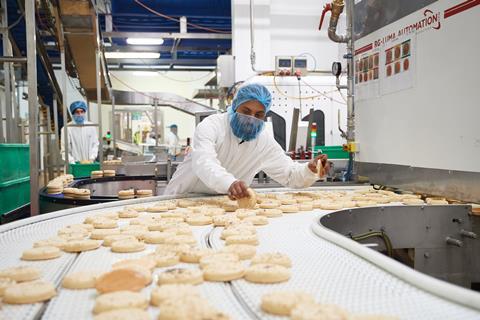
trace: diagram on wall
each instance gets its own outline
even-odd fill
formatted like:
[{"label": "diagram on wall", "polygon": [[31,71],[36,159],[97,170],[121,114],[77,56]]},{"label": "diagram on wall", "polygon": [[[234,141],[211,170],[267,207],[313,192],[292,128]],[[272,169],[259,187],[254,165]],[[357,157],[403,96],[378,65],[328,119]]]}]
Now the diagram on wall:
[{"label": "diagram on wall", "polygon": [[396,40],[396,42],[384,47],[382,51],[382,57],[384,61],[383,70],[381,77],[382,79],[380,87],[380,92],[382,95],[391,93],[410,88],[414,85],[414,80],[415,62],[414,58],[415,46],[415,41],[414,37],[408,37],[410,38]]},{"label": "diagram on wall", "polygon": [[356,97],[358,100],[367,99],[379,96],[379,89],[380,67],[380,51],[376,50],[375,51],[362,54],[356,57],[355,62],[355,71]]}]

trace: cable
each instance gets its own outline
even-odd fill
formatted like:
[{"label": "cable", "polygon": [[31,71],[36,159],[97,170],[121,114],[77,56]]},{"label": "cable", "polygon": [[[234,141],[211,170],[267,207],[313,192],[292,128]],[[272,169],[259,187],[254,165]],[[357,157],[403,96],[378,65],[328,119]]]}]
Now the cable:
[{"label": "cable", "polygon": [[382,239],[386,248],[388,256],[393,258],[393,247],[391,242],[389,238],[385,232],[383,231],[372,231],[374,232],[370,232],[356,236],[351,236],[351,239],[355,241],[359,241],[364,240],[375,237],[378,237]]},{"label": "cable", "polygon": [[24,17],[24,13],[22,11],[22,13],[16,21],[10,25],[8,27],[9,30],[13,28],[21,22],[21,21]]},{"label": "cable", "polygon": [[[180,24],[180,19],[174,18],[170,16],[161,13],[149,7],[140,1],[138,0],[134,0],[135,3],[142,7],[146,10],[158,16],[169,20],[179,22]],[[191,23],[187,21],[187,25],[199,29],[216,33],[227,34],[231,34],[231,32],[230,31],[226,31],[205,27],[197,24]]]},{"label": "cable", "polygon": [[190,80],[185,80],[175,79],[170,77],[163,73],[156,70],[157,73],[161,76],[172,81],[178,82],[185,83],[195,82],[207,77],[211,75],[211,71],[207,71],[206,69],[207,74],[204,75],[196,79]]},{"label": "cable", "polygon": [[[343,102],[335,99],[327,95],[329,93],[335,92],[338,90],[337,89],[323,93],[319,91],[307,83],[303,80],[300,80],[304,83],[319,94],[320,95],[318,95],[303,97],[300,99],[312,99],[320,97],[324,97],[336,102],[340,104],[346,104]],[[273,82],[275,87],[280,94],[288,98],[297,100],[300,98],[298,97],[290,96],[282,92],[278,86],[276,82],[276,77],[277,76],[273,75]]]},{"label": "cable", "polygon": [[315,56],[312,54],[308,52],[303,52],[305,53],[302,53],[295,57],[299,57],[307,55],[311,57],[312,58],[314,62],[314,66],[313,70],[309,70],[311,73],[311,71],[315,71],[317,66],[317,62]]}]

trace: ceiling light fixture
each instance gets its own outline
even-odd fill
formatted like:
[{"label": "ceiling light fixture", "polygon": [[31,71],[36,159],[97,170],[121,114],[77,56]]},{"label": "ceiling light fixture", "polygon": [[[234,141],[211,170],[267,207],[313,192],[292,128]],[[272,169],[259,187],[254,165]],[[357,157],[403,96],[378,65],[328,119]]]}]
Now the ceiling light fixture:
[{"label": "ceiling light fixture", "polygon": [[160,53],[156,52],[105,52],[105,58],[110,59],[157,59],[160,57]]},{"label": "ceiling light fixture", "polygon": [[127,38],[126,42],[131,45],[160,45],[164,43],[164,39],[160,38]]}]

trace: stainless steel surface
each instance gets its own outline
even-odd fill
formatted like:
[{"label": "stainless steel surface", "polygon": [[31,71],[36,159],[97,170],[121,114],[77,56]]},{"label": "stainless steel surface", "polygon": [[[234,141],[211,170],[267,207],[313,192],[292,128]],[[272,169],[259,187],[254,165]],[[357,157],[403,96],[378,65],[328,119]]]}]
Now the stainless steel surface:
[{"label": "stainless steel surface", "polygon": [[25,7],[26,34],[27,48],[27,55],[28,59],[27,68],[28,90],[29,122],[30,167],[30,207],[32,216],[39,213],[39,199],[38,190],[39,182],[38,171],[39,167],[38,152],[38,138],[36,134],[38,122],[37,71],[36,39],[35,0],[25,0]]},{"label": "stainless steel surface", "polygon": [[[4,79],[5,105],[6,127],[6,140],[9,144],[14,142],[14,131],[12,109],[12,99],[11,82],[10,63],[3,63]],[[3,55],[6,56],[11,56],[11,46],[9,38],[8,19],[7,4],[6,0],[1,1],[2,10],[1,15],[3,31],[2,33]]]},{"label": "stainless steel surface", "polygon": [[53,156],[55,160],[54,163],[55,167],[55,171],[56,173],[59,168],[61,163],[61,156],[59,148],[60,148],[60,142],[59,131],[60,129],[58,119],[58,104],[56,94],[53,99],[53,106],[54,124],[55,140],[54,145],[55,149],[55,153]]},{"label": "stainless steel surface", "polygon": [[157,181],[149,179],[140,179],[136,180],[127,180],[107,181],[103,181],[94,182],[87,184],[82,184],[81,188],[85,189],[89,189],[91,192],[91,197],[117,197],[118,191],[122,190],[133,189],[137,190],[140,189],[147,189],[152,190],[154,195],[157,195]]},{"label": "stainless steel surface", "polygon": [[111,121],[112,125],[111,126],[112,132],[111,130],[113,149],[113,155],[115,158],[117,153],[116,150],[116,143],[117,135],[115,121],[115,98],[112,94],[111,96],[111,104],[112,108]]},{"label": "stainless steel surface", "polygon": [[450,237],[446,237],[445,241],[446,241],[447,244],[452,245],[459,247],[463,247],[463,242],[460,240]]},{"label": "stainless steel surface", "polygon": [[154,121],[155,139],[155,147],[158,147],[159,139],[158,121],[158,99],[154,99]]},{"label": "stainless steel surface", "polygon": [[151,32],[102,32],[103,37],[120,38],[134,38],[138,37],[143,38],[162,38],[185,39],[230,39],[232,38],[231,34],[206,33],[173,33]]},{"label": "stainless steel surface", "polygon": [[295,152],[296,150],[296,145],[298,129],[298,124],[300,109],[296,108],[293,109],[292,121],[290,137],[290,143],[288,151],[292,151]]},{"label": "stainless steel surface", "polygon": [[[101,64],[101,53],[100,49],[97,49],[96,54],[96,75],[97,97],[97,101],[98,123],[98,133],[99,149],[98,147],[99,152],[98,156],[101,163],[103,160],[103,142],[102,135],[103,131],[102,124],[102,114],[101,110],[102,106],[102,83],[101,78],[102,72],[100,64]],[[97,43],[98,46],[98,40]]]},{"label": "stainless steel surface", "polygon": [[0,63],[9,63],[7,62],[16,63],[27,63],[27,58],[25,57],[19,57],[7,56],[3,56],[1,57],[0,58]]},{"label": "stainless steel surface", "polygon": [[414,167],[401,165],[360,162],[356,162],[359,175],[368,177],[371,183],[407,190],[417,193],[422,193],[430,195],[434,195],[462,201],[480,203],[480,172],[471,172],[448,170]]},{"label": "stainless steel surface", "polygon": [[477,234],[471,231],[467,231],[467,230],[462,229],[461,228],[460,233],[462,237],[467,237],[473,239],[477,239]]},{"label": "stainless steel surface", "polygon": [[[462,241],[458,240],[461,236],[461,229],[467,229],[472,230],[474,226],[474,220],[479,218],[469,216],[471,207],[464,205],[429,205],[427,206],[392,206],[361,208],[353,210],[342,210],[325,216],[320,219],[320,223],[324,226],[345,236],[350,237],[376,231],[384,231],[391,241],[393,249],[414,250],[413,266],[415,270],[446,281],[469,288],[478,276],[476,274],[480,268],[480,260],[473,258],[478,255],[478,240],[464,237]],[[384,243],[378,238],[372,238],[367,241],[379,244],[378,250],[385,249]]]},{"label": "stainless steel surface", "polygon": [[[66,72],[65,49],[62,42],[60,46],[61,67],[62,79],[62,96],[63,118],[64,141],[60,142],[64,144],[65,160],[64,158],[65,164],[65,173],[69,173],[69,153],[68,130],[68,123],[67,92],[67,78],[68,76]],[[63,34],[59,35],[63,37]],[[62,30],[60,28],[60,33]]]},{"label": "stainless steel surface", "polygon": [[145,92],[145,93],[117,90],[113,90],[112,94],[115,96],[115,101],[117,105],[153,105],[156,98],[159,106],[168,106],[180,111],[193,115],[197,113],[214,111],[216,110],[199,103],[190,100],[172,93],[156,92]]}]

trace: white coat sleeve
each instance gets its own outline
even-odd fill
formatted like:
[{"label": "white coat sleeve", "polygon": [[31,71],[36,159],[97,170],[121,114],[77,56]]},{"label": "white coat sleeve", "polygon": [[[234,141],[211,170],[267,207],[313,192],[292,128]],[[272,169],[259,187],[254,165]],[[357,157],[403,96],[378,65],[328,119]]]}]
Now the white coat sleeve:
[{"label": "white coat sleeve", "polygon": [[286,187],[295,188],[303,188],[310,187],[318,178],[317,174],[313,173],[308,167],[308,163],[297,163],[287,156],[284,151],[276,141],[272,137],[265,152],[262,154],[265,158],[262,165],[262,169],[266,174],[279,183]]},{"label": "white coat sleeve", "polygon": [[99,146],[98,133],[97,129],[92,127],[94,134],[90,135],[91,139],[91,141],[89,141],[90,148],[89,151],[89,160],[93,161],[97,158]]},{"label": "white coat sleeve", "polygon": [[215,146],[218,138],[225,134],[224,129],[220,124],[207,118],[198,125],[195,131],[192,155],[192,169],[194,174],[209,188],[218,193],[226,194],[231,184],[237,180],[233,175],[228,172],[221,164],[217,157]]},{"label": "white coat sleeve", "polygon": [[[61,132],[61,141],[60,139],[61,145],[61,156],[64,161],[65,161],[65,140],[65,129],[66,128],[62,127]],[[74,163],[76,162],[76,158],[75,160],[72,153],[72,145],[70,140],[69,143],[69,163]]]}]

